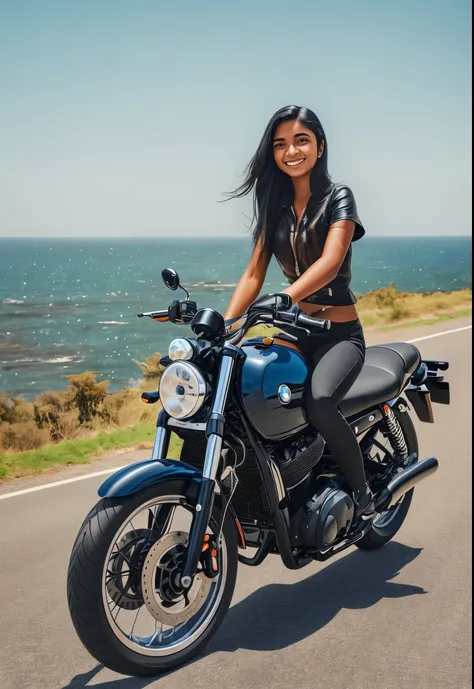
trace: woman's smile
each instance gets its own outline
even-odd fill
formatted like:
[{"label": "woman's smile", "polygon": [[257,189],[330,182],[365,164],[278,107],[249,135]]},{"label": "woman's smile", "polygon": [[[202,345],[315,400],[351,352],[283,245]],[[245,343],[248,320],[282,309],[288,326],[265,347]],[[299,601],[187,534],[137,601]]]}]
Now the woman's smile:
[{"label": "woman's smile", "polygon": [[285,161],[285,164],[292,167],[298,166],[306,160],[305,158],[300,158],[300,159],[289,161]]}]

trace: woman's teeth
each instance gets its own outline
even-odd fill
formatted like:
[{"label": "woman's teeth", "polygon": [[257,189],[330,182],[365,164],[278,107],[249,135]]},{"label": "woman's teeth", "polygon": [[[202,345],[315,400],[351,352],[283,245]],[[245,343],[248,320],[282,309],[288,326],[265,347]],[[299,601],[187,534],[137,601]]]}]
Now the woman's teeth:
[{"label": "woman's teeth", "polygon": [[294,161],[288,161],[287,160],[286,165],[291,166],[296,166],[302,163],[306,159],[303,159],[305,158]]}]

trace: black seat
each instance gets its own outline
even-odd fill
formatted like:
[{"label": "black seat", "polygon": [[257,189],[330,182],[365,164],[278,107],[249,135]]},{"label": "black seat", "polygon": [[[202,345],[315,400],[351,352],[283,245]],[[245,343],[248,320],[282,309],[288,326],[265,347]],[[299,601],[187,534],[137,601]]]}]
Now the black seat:
[{"label": "black seat", "polygon": [[352,416],[365,410],[374,405],[379,404],[394,398],[400,393],[408,376],[415,371],[422,359],[419,350],[410,343],[397,343],[367,347],[364,367],[353,385],[339,405],[342,412],[346,417]]}]

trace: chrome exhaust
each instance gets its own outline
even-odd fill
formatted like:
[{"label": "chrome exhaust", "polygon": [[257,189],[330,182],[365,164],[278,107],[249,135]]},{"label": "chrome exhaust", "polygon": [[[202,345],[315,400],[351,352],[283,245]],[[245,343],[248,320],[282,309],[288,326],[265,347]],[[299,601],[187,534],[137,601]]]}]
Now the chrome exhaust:
[{"label": "chrome exhaust", "polygon": [[422,461],[408,467],[396,475],[378,498],[375,505],[377,511],[382,511],[394,505],[410,490],[423,480],[438,470],[439,463],[437,459],[432,456]]}]

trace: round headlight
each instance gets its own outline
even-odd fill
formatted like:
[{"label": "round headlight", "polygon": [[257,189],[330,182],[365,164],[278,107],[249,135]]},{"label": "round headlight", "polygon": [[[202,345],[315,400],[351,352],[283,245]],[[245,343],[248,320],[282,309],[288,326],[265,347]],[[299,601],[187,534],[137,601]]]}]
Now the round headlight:
[{"label": "round headlight", "polygon": [[194,350],[193,346],[190,341],[184,338],[178,338],[171,341],[168,354],[170,359],[175,360],[190,360],[194,354]]},{"label": "round headlight", "polygon": [[197,367],[189,363],[182,363],[176,362],[167,366],[161,377],[160,386],[160,399],[165,410],[171,416],[178,419],[182,419],[187,418],[197,413],[202,406],[207,392],[207,384],[202,374]]}]

